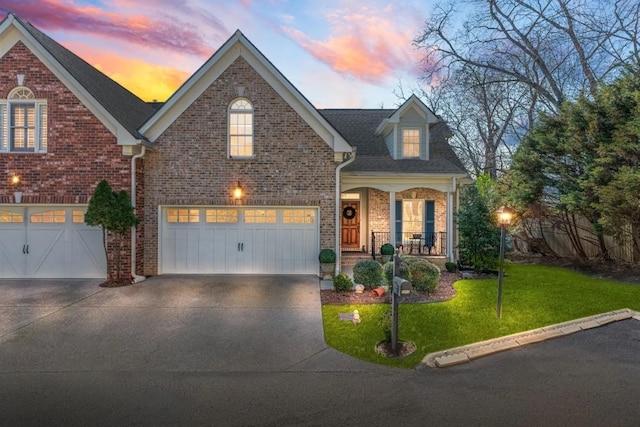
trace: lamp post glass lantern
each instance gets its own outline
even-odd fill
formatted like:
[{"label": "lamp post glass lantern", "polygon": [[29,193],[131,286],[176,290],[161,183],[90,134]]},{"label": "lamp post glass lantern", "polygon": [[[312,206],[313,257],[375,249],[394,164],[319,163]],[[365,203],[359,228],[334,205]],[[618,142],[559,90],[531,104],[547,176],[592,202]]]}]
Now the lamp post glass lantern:
[{"label": "lamp post glass lantern", "polygon": [[499,262],[498,285],[497,318],[501,318],[502,310],[502,295],[503,273],[503,269],[505,249],[505,243],[506,227],[510,225],[514,212],[512,208],[506,206],[502,206],[496,211],[498,222],[501,228],[500,247]]}]

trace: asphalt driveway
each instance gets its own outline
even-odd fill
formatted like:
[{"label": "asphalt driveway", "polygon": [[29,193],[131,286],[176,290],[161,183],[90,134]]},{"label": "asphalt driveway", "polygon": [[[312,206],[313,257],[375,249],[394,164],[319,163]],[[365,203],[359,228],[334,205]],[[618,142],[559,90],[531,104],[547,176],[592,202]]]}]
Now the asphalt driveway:
[{"label": "asphalt driveway", "polygon": [[327,347],[324,342],[318,282],[315,276],[157,276],[135,285],[119,288],[99,288],[96,281],[68,280],[2,280],[0,288],[0,371],[10,367],[5,363],[10,361],[11,371],[119,371],[124,370],[147,371],[200,371],[233,372],[281,371],[333,364],[338,360],[352,367],[364,364]]}]

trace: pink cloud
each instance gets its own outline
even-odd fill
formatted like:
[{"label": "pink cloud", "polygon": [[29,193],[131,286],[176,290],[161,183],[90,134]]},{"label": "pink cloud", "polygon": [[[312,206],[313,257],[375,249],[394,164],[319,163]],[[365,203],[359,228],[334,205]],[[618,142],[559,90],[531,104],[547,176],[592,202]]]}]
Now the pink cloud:
[{"label": "pink cloud", "polygon": [[[349,75],[368,83],[379,84],[401,72],[407,72],[415,76],[419,75],[421,54],[412,46],[412,40],[419,29],[419,22],[407,11],[397,12],[392,5],[387,5],[380,8],[362,6],[346,10],[339,10],[326,15],[332,31],[325,40],[317,40],[290,26],[282,26],[281,30],[290,38],[319,60],[328,65],[339,73]],[[388,17],[404,16],[393,21]]]},{"label": "pink cloud", "polygon": [[[0,7],[1,12],[13,12],[21,18],[30,22],[40,29],[52,31],[63,30],[109,37],[131,43],[205,57],[212,53],[212,48],[194,26],[180,20],[166,12],[160,2],[149,2],[149,6],[157,10],[153,19],[141,14],[119,13],[110,12],[93,6],[78,5],[72,1],[56,0],[5,0]],[[211,16],[208,24],[224,34],[228,33],[221,22]],[[130,5],[139,8],[144,2],[119,2],[120,6]]]}]

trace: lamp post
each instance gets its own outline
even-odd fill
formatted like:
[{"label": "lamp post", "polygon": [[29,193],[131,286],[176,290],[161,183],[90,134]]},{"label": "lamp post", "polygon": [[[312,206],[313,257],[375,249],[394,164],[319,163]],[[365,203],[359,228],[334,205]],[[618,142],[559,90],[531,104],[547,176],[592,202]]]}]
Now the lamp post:
[{"label": "lamp post", "polygon": [[502,296],[503,274],[503,268],[505,249],[505,242],[506,228],[511,222],[514,212],[512,208],[505,206],[501,206],[496,212],[499,225],[501,229],[500,248],[499,262],[498,285],[497,313],[497,317],[501,319],[502,309]]}]

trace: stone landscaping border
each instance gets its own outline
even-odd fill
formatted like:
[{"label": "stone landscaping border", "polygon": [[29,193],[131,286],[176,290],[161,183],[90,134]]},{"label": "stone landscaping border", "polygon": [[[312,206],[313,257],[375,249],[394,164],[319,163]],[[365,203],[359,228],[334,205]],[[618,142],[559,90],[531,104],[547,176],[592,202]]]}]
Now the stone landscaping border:
[{"label": "stone landscaping border", "polygon": [[612,322],[629,319],[640,320],[640,313],[629,309],[622,309],[610,312],[587,317],[537,329],[455,348],[426,355],[416,369],[436,368],[443,368],[472,361],[472,360],[526,345],[564,336],[585,330],[605,325]]}]

